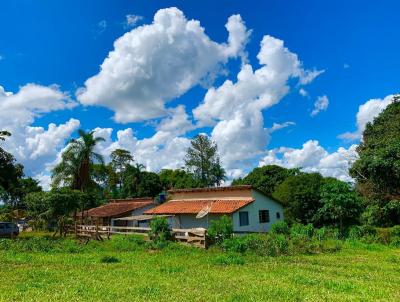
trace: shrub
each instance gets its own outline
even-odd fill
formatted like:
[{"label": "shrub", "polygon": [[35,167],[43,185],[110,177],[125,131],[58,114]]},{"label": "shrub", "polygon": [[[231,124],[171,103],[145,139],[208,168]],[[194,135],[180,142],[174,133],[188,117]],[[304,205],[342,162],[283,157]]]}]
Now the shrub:
[{"label": "shrub", "polygon": [[154,242],[171,240],[172,236],[171,229],[168,222],[166,218],[162,217],[154,217],[156,218],[152,219],[150,224],[151,230],[149,235],[150,237]]},{"label": "shrub", "polygon": [[241,236],[239,237],[234,237],[227,239],[222,242],[222,246],[224,251],[227,251],[239,253],[244,253],[248,251],[249,247],[249,243],[248,236]]},{"label": "shrub", "polygon": [[207,235],[211,243],[221,244],[224,240],[231,238],[233,234],[233,227],[231,218],[225,215],[223,215],[220,219],[214,220],[212,220],[209,228],[208,231]]},{"label": "shrub", "polygon": [[353,240],[361,240],[367,242],[374,242],[376,238],[375,238],[377,233],[376,229],[371,226],[366,225],[362,226],[354,226],[349,229],[348,235],[348,239]]},{"label": "shrub", "polygon": [[377,228],[376,231],[376,238],[377,242],[384,244],[389,244],[391,240],[390,230],[387,228]]},{"label": "shrub", "polygon": [[229,253],[230,254],[225,254],[219,255],[213,259],[213,263],[219,265],[241,265],[245,264],[245,261],[243,257],[237,254]]},{"label": "shrub", "polygon": [[392,238],[399,237],[400,239],[400,225],[396,225],[398,226],[395,226],[391,228],[390,229],[390,235]]},{"label": "shrub", "polygon": [[287,239],[284,235],[280,235],[280,234],[276,235],[272,234],[273,235],[268,236],[267,248],[266,253],[269,256],[276,256],[288,254],[289,250],[289,243]]},{"label": "shrub", "polygon": [[101,263],[117,263],[121,261],[117,258],[113,256],[103,256],[100,260]]},{"label": "shrub", "polygon": [[272,224],[270,232],[276,234],[288,235],[290,230],[288,224],[284,221],[279,221]]},{"label": "shrub", "polygon": [[312,224],[310,224],[304,225],[296,223],[290,229],[290,234],[292,238],[298,237],[311,239],[313,235],[314,231],[314,228]]}]

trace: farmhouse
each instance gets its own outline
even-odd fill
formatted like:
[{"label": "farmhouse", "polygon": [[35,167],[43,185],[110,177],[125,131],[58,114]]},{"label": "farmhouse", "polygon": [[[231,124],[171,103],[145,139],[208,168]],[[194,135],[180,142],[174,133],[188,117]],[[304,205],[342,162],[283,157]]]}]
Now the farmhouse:
[{"label": "farmhouse", "polygon": [[[83,212],[83,218],[86,220],[90,220],[93,222],[103,226],[109,225],[120,226],[139,226],[139,221],[137,220],[124,219],[120,220],[119,218],[126,218],[134,216],[138,217],[142,216],[145,211],[150,209],[156,206],[152,198],[131,198],[127,199],[116,199],[110,200],[107,204],[94,208],[88,210]],[[77,220],[82,219],[82,213],[77,213]]]},{"label": "farmhouse", "polygon": [[258,232],[265,232],[269,231],[271,225],[276,221],[284,219],[283,214],[283,207],[280,203],[248,185],[243,185],[239,186],[187,189],[172,190],[168,191],[169,195],[169,201],[151,209],[145,211],[145,215],[173,215],[168,219],[173,228],[208,228],[212,220],[219,219],[223,214],[231,217],[235,233]]}]

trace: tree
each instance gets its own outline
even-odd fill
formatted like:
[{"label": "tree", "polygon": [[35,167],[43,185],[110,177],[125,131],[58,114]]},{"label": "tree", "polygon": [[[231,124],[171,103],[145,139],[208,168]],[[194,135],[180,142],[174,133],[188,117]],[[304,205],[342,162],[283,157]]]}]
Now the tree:
[{"label": "tree", "polygon": [[11,136],[11,133],[7,131],[3,130],[1,131],[0,132],[0,140],[3,141],[5,140],[5,137],[7,137]]},{"label": "tree", "polygon": [[163,189],[168,190],[172,189],[195,188],[200,186],[199,181],[195,179],[193,173],[180,169],[173,170],[171,169],[164,169],[160,171],[159,176]]},{"label": "tree", "polygon": [[280,184],[288,177],[293,175],[297,175],[301,173],[298,168],[292,169],[288,169],[275,165],[267,165],[262,167],[258,167],[254,169],[246,176],[242,180],[241,178],[233,180],[232,185],[251,185],[261,191],[265,193],[266,195],[271,196],[279,184]]},{"label": "tree", "polygon": [[344,226],[350,225],[358,222],[362,207],[362,200],[350,185],[337,179],[331,180],[322,185],[321,190],[321,205],[314,217],[314,223],[321,225],[328,223],[329,224],[335,223],[342,231]]},{"label": "tree", "polygon": [[321,206],[320,199],[320,189],[324,181],[323,177],[318,173],[305,173],[303,174],[290,176],[287,178],[278,186],[273,194],[273,197],[282,202],[285,206],[286,217],[289,222],[298,222],[306,224],[312,223],[315,214]]},{"label": "tree", "polygon": [[54,227],[61,233],[69,217],[79,209],[85,209],[93,206],[93,200],[91,196],[83,192],[66,188],[59,189],[53,189],[47,192],[41,192],[31,193],[26,196],[25,200],[29,217],[33,219],[36,226],[41,225],[49,229]]},{"label": "tree", "polygon": [[200,134],[191,140],[191,145],[188,149],[185,159],[185,163],[187,170],[194,173],[196,179],[199,180],[201,187],[215,186],[216,184],[218,187],[225,178],[225,171],[221,165],[216,143],[212,141],[205,135]]},{"label": "tree", "polygon": [[99,142],[104,141],[104,138],[98,137],[94,137],[94,131],[88,132],[79,129],[79,139],[72,139],[62,155],[62,160],[53,170],[53,186],[57,187],[61,185],[66,185],[73,189],[84,191],[93,186],[93,183],[91,175],[91,167],[93,163],[98,162],[104,165],[104,160],[102,156],[94,151],[95,147]]},{"label": "tree", "polygon": [[121,197],[154,197],[158,195],[162,190],[162,185],[159,177],[157,173],[152,172],[142,171],[143,166],[139,164],[135,166],[129,165],[126,169],[124,173],[124,181],[122,187],[121,193]]},{"label": "tree", "polygon": [[[400,96],[396,95],[393,100],[380,115],[376,117],[372,123],[368,123],[363,134],[363,138],[357,149],[358,159],[354,163],[350,170],[351,176],[355,178],[357,187],[360,193],[369,199],[372,207],[386,208],[386,214],[382,216],[382,219],[390,219],[390,217],[396,217],[397,207],[388,206],[389,203],[394,204],[400,200]],[[384,225],[393,225],[395,220],[382,220],[377,224]]]},{"label": "tree", "polygon": [[117,175],[118,179],[118,183],[119,189],[121,189],[123,181],[124,172],[134,159],[130,152],[127,150],[121,149],[117,149],[113,151],[112,151],[110,156],[111,160],[111,167],[112,167],[115,174]]}]

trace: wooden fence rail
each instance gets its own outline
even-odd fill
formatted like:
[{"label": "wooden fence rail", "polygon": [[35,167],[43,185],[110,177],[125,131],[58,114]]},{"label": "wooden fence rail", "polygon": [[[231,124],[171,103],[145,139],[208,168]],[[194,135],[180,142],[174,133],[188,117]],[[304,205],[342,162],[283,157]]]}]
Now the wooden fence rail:
[{"label": "wooden fence rail", "polygon": [[[146,236],[148,239],[151,228],[147,227],[134,227],[112,226],[84,225],[75,225],[75,229],[74,232],[77,238],[83,238],[89,240],[91,239],[104,241],[104,236],[109,239],[112,234],[123,234],[128,235],[133,234]],[[206,235],[206,229],[197,228],[193,229],[178,229],[172,228],[172,234],[175,241],[194,246],[202,248],[207,248]]]}]

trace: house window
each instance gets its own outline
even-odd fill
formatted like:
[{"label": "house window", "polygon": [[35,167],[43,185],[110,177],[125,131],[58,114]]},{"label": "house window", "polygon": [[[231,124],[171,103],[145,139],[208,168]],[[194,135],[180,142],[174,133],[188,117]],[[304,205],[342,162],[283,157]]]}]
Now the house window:
[{"label": "house window", "polygon": [[281,218],[280,212],[276,212],[276,218],[279,219]]},{"label": "house window", "polygon": [[248,212],[246,211],[242,211],[240,212],[239,213],[239,222],[240,226],[245,226],[249,225],[249,219]]},{"label": "house window", "polygon": [[259,210],[259,222],[262,223],[266,223],[270,222],[269,210]]}]

